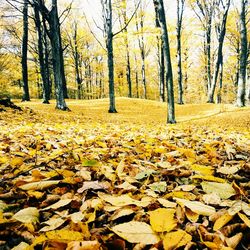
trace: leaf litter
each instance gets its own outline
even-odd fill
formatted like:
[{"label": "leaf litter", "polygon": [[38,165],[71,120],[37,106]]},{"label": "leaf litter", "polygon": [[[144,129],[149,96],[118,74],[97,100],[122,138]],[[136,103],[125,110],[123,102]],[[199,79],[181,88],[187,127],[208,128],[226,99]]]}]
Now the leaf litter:
[{"label": "leaf litter", "polygon": [[121,122],[104,123],[97,121],[82,121],[59,117],[52,120],[44,118],[33,112],[20,113],[6,112],[6,117],[0,119],[1,130],[0,135],[0,249],[158,249],[249,249],[250,227],[249,183],[250,171],[250,137],[248,132],[231,131],[191,125],[171,126]]}]

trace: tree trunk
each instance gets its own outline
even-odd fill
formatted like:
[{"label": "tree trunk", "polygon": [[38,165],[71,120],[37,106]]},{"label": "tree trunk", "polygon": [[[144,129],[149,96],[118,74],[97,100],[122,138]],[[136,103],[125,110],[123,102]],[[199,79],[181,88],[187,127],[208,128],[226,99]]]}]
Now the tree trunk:
[{"label": "tree trunk", "polygon": [[46,22],[44,17],[42,17],[43,27],[43,39],[44,55],[44,59],[45,63],[44,68],[45,66],[45,72],[46,82],[48,82],[48,86],[49,100],[50,100],[52,92],[51,72],[50,67],[49,53],[48,42],[48,36],[46,30]]},{"label": "tree trunk", "polygon": [[237,95],[237,106],[241,107],[245,106],[246,102],[246,77],[247,67],[248,47],[247,31],[246,24],[246,7],[247,1],[245,0],[241,0],[240,22],[240,28],[241,26],[240,35],[241,44],[240,57],[240,64],[239,77]]},{"label": "tree trunk", "polygon": [[223,57],[223,48],[224,40],[226,32],[226,26],[229,8],[230,6],[230,0],[228,0],[226,5],[225,8],[221,22],[221,24],[219,23],[217,28],[218,36],[218,44],[219,42],[216,58],[215,68],[212,83],[211,88],[209,88],[208,97],[208,103],[214,103],[214,95],[219,73],[220,67],[224,66],[223,65],[222,63]]},{"label": "tree trunk", "polygon": [[23,94],[22,101],[30,101],[29,89],[28,82],[28,67],[27,62],[28,44],[28,0],[24,0],[23,9],[23,28],[22,47],[22,62],[21,60],[22,67],[22,71],[23,89]]},{"label": "tree trunk", "polygon": [[167,96],[168,108],[167,123],[176,123],[175,116],[174,94],[173,79],[172,69],[171,58],[170,54],[169,41],[167,27],[166,23],[164,5],[163,0],[156,0],[152,1],[154,2],[156,13],[157,18],[158,18],[161,29],[163,42],[164,52],[165,61],[166,65],[167,77]]},{"label": "tree trunk", "polygon": [[64,84],[62,72],[63,65],[61,64],[63,63],[61,59],[61,42],[60,27],[58,14],[57,5],[57,0],[52,0],[52,8],[50,14],[50,23],[49,21],[50,29],[50,37],[52,49],[53,64],[54,78],[55,85],[56,99],[56,108],[59,109],[64,110],[68,110],[64,97]]},{"label": "tree trunk", "polygon": [[43,39],[41,26],[41,22],[39,12],[36,5],[34,5],[35,23],[37,32],[38,40],[38,53],[39,57],[40,73],[42,78],[43,86],[43,103],[48,104],[49,104],[50,96],[50,91],[49,80],[47,76],[46,75],[44,57],[44,52],[43,43],[42,39]]},{"label": "tree trunk", "polygon": [[132,98],[132,85],[131,74],[131,70],[130,57],[128,44],[126,45],[127,53],[127,60],[126,73],[128,88],[129,92],[128,90],[128,97],[131,98]]},{"label": "tree trunk", "polygon": [[109,87],[109,108],[108,112],[111,113],[117,113],[115,106],[115,97],[114,78],[114,69],[113,50],[113,41],[112,22],[112,9],[111,0],[102,0],[103,13],[104,21],[104,28],[106,35],[106,44],[108,60],[108,67]]},{"label": "tree trunk", "polygon": [[182,25],[184,8],[185,0],[181,0],[181,2],[180,4],[180,0],[177,0],[177,63],[178,71],[177,69],[178,75],[178,104],[184,104],[183,99],[183,83],[182,64],[182,52],[181,41],[181,37]]},{"label": "tree trunk", "polygon": [[164,56],[164,52],[162,36],[159,38],[158,36],[158,56],[159,74],[159,87],[160,101],[165,102],[165,67]]},{"label": "tree trunk", "polygon": [[[141,71],[143,91],[143,98],[146,99],[147,99],[147,84],[146,75],[145,58],[145,51],[144,36],[143,31],[144,33],[144,16],[142,15],[141,14],[140,21],[139,23],[137,19],[137,14],[136,16],[136,29],[138,33],[141,32],[141,37],[140,35],[138,38],[138,43],[140,51],[141,59]],[[141,8],[141,12],[143,11]],[[140,22],[140,26],[139,28],[139,24]],[[141,31],[140,30],[141,28]]]},{"label": "tree trunk", "polygon": [[74,42],[74,57],[75,73],[76,80],[77,86],[77,99],[82,99],[81,92],[82,94],[82,81],[80,76],[79,63],[79,54],[78,49],[77,32],[77,23],[75,23],[74,30],[73,40]]}]

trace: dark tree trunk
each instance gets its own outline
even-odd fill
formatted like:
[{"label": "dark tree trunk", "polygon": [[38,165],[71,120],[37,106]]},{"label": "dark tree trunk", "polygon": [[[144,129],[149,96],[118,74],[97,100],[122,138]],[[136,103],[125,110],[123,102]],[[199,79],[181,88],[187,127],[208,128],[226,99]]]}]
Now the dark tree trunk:
[{"label": "dark tree trunk", "polygon": [[45,66],[44,55],[43,40],[42,42],[43,37],[42,33],[40,15],[38,9],[36,5],[34,5],[35,22],[38,38],[38,53],[39,57],[40,73],[42,78],[43,84],[43,103],[48,104],[49,104],[50,96],[50,90],[49,79],[47,75],[46,77],[46,71]]},{"label": "dark tree trunk", "polygon": [[[137,16],[136,14],[136,29],[139,34],[141,33],[141,37],[140,34],[138,38],[138,43],[140,51],[141,59],[141,73],[142,79],[141,77],[143,89],[143,98],[146,99],[147,99],[147,84],[146,75],[145,58],[145,49],[144,36],[143,31],[144,33],[144,16],[145,15],[141,14],[139,22],[138,23]],[[143,9],[141,9],[141,13],[143,13]]]},{"label": "dark tree trunk", "polygon": [[111,0],[102,0],[103,13],[104,21],[104,27],[106,38],[106,44],[108,60],[108,67],[109,87],[109,108],[108,112],[111,113],[117,113],[115,106],[115,98],[114,77],[114,68],[113,47],[113,42],[112,21],[112,9]]},{"label": "dark tree trunk", "polygon": [[182,24],[183,20],[183,16],[185,0],[177,0],[177,29],[176,27],[177,33],[177,54],[178,78],[178,104],[184,104],[183,99],[183,82],[182,63],[182,53],[181,38]]},{"label": "dark tree trunk", "polygon": [[75,74],[77,86],[77,99],[82,99],[82,80],[80,75],[79,58],[78,45],[77,36],[78,26],[77,28],[77,23],[75,23],[74,28],[74,33],[73,37],[74,45],[74,53],[73,51],[74,56]]},{"label": "dark tree trunk", "polygon": [[131,67],[130,60],[129,47],[127,43],[126,47],[127,51],[127,60],[126,73],[128,88],[129,92],[128,90],[128,97],[131,98],[132,98],[132,87],[131,72]]},{"label": "dark tree trunk", "polygon": [[30,101],[29,89],[28,82],[28,66],[27,62],[28,44],[28,0],[24,0],[23,9],[23,29],[22,48],[22,62],[21,60],[22,68],[22,72],[23,90],[23,94],[22,101]]},{"label": "dark tree trunk", "polygon": [[175,116],[174,92],[173,82],[173,78],[171,60],[169,44],[169,41],[167,28],[165,16],[165,12],[164,7],[163,0],[153,0],[155,8],[157,18],[161,28],[163,42],[164,52],[165,61],[166,65],[167,77],[167,96],[168,108],[167,123],[176,123]]},{"label": "dark tree trunk", "polygon": [[158,56],[159,74],[159,89],[160,101],[165,102],[165,72],[166,74],[165,70],[164,53],[163,43],[162,39],[162,35],[160,38],[158,36]]},{"label": "dark tree trunk", "polygon": [[138,68],[137,59],[136,54],[134,54],[135,64],[135,76],[136,90],[136,98],[137,98],[141,97],[139,95],[139,83]]},{"label": "dark tree trunk", "polygon": [[44,64],[45,70],[46,83],[47,81],[48,83],[49,100],[50,100],[52,92],[52,85],[51,76],[50,63],[51,65],[49,58],[50,55],[48,45],[49,44],[48,40],[48,36],[46,30],[46,22],[44,17],[42,17],[43,27],[43,40],[44,54],[44,58],[45,66]]},{"label": "dark tree trunk", "polygon": [[208,97],[208,103],[214,103],[214,95],[217,82],[220,69],[223,65],[223,48],[224,40],[226,32],[226,26],[229,8],[230,8],[230,0],[228,0],[225,6],[223,7],[225,8],[224,11],[223,16],[221,21],[216,28],[217,28],[218,42],[219,42],[218,49],[216,57],[215,69],[214,72],[212,84],[210,90],[209,88]]},{"label": "dark tree trunk", "polygon": [[246,0],[241,0],[240,22],[240,40],[241,44],[240,57],[240,62],[239,77],[237,95],[237,106],[242,107],[246,105],[246,77],[247,67],[248,47],[247,29],[246,24],[246,8],[248,1]]},{"label": "dark tree trunk", "polygon": [[49,22],[50,28],[50,37],[52,49],[53,64],[54,78],[55,83],[56,99],[57,103],[56,104],[56,108],[59,109],[64,110],[68,110],[64,97],[65,95],[64,89],[65,85],[64,84],[64,80],[62,80],[66,77],[61,74],[63,74],[62,70],[63,66],[64,68],[61,56],[62,50],[61,41],[60,26],[57,7],[57,0],[52,0],[52,8],[50,14]]}]

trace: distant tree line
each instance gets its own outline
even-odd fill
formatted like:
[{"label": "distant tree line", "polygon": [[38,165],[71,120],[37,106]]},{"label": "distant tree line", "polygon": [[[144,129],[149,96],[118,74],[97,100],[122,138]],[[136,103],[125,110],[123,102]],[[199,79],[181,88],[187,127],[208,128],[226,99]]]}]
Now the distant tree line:
[{"label": "distant tree line", "polygon": [[[53,92],[56,100],[56,108],[63,110],[69,110],[65,100],[69,97],[65,71],[65,54],[72,59],[71,61],[74,68],[75,81],[77,86],[77,99],[88,98],[84,93],[93,93],[94,89],[98,91],[97,98],[103,98],[104,82],[103,56],[95,55],[91,59],[85,55],[93,49],[87,41],[83,44],[80,40],[84,34],[80,34],[78,21],[73,21],[66,33],[67,45],[64,47],[57,0],[51,0],[49,5],[43,0],[5,0],[9,5],[22,13],[23,23],[22,27],[21,52],[23,101],[30,101],[28,70],[29,30],[34,26],[37,34],[36,45],[37,59],[39,67],[38,71],[41,77],[43,103],[49,103]],[[222,94],[224,71],[224,56],[223,47],[227,30],[228,17],[232,0],[176,0],[176,35],[177,83],[175,87],[171,56],[171,48],[165,10],[168,6],[164,6],[163,0],[152,0],[155,11],[155,21],[157,30],[157,53],[159,72],[158,82],[160,99],[168,103],[167,123],[175,123],[175,100],[174,93],[176,87],[178,92],[177,103],[182,105],[185,101],[185,92],[188,79],[187,69],[183,74],[183,65],[188,66],[188,48],[183,50],[183,39],[185,9],[189,6],[198,18],[202,28],[203,36],[204,71],[203,75],[208,103],[215,103],[215,93],[217,93],[217,102],[222,103]],[[139,97],[139,71],[143,91],[142,98],[148,99],[148,82],[146,74],[146,59],[148,52],[145,43],[145,0],[133,1],[133,11],[128,15],[128,0],[99,0],[102,7],[103,26],[102,28],[105,40],[105,46],[100,42],[94,32],[89,30],[105,52],[107,60],[108,75],[109,113],[116,113],[115,98],[115,71],[118,66],[115,62],[113,39],[117,36],[122,36],[125,50],[125,59],[127,90],[127,97]],[[237,68],[235,83],[237,88],[236,103],[240,107],[245,106],[250,99],[250,87],[247,81],[247,71],[249,63],[249,42],[247,28],[247,13],[249,5],[248,0],[240,0],[238,18],[237,59]],[[141,65],[140,71],[137,64],[138,59],[135,55],[135,81],[132,80],[132,68],[131,64],[132,56],[131,47],[128,36],[128,27],[133,25],[137,34]],[[120,28],[115,33],[113,21],[114,3],[117,7],[117,12]],[[213,29],[217,39],[215,51],[212,55],[213,35]],[[95,61],[96,69],[91,66],[92,61]],[[85,69],[85,76],[82,72],[83,64]],[[95,71],[95,83],[93,83],[93,75]],[[71,6],[64,11],[69,13]],[[83,79],[85,79],[85,86],[83,90]]]}]

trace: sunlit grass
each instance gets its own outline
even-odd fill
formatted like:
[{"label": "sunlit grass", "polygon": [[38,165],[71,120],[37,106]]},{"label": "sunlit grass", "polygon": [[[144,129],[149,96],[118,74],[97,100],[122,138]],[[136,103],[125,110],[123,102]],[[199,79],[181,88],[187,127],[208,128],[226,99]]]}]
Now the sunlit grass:
[{"label": "sunlit grass", "polygon": [[[157,125],[162,125],[166,124],[167,104],[155,101],[137,99],[121,98],[116,99],[117,114],[111,114],[107,113],[109,104],[108,99],[94,100],[66,100],[71,112],[60,111],[55,109],[55,101],[51,101],[50,105],[42,104],[40,100],[35,100],[23,103],[18,102],[18,105],[28,107],[41,115],[44,119],[48,119],[52,121],[63,121],[65,122],[78,121],[82,123],[90,122],[113,123],[122,123],[126,122],[130,124],[135,123]],[[179,125],[196,125],[220,127],[249,130],[250,126],[250,108],[236,108],[235,106],[227,104],[189,104],[185,105],[176,105],[176,118]]]}]

